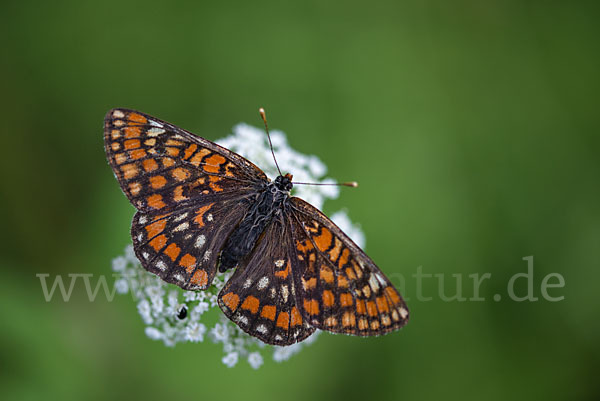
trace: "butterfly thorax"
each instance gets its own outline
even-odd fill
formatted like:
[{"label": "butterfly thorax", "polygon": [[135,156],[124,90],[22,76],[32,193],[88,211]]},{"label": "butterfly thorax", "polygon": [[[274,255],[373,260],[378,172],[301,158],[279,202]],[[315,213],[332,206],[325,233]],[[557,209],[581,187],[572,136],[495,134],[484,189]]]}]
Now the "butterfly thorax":
[{"label": "butterfly thorax", "polygon": [[273,219],[279,217],[287,204],[292,186],[290,173],[283,176],[279,176],[272,182],[267,183],[259,190],[256,196],[246,201],[250,204],[248,211],[239,224],[230,235],[221,254],[220,259],[219,269],[222,273],[229,269],[236,267],[238,263],[251,253],[265,229],[271,223]]}]

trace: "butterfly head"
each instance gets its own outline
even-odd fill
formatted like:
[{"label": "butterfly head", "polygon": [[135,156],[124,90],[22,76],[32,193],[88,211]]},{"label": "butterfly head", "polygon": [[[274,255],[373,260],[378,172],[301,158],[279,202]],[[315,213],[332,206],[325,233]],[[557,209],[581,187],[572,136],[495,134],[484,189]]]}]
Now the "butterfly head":
[{"label": "butterfly head", "polygon": [[292,188],[293,186],[292,181],[293,177],[291,174],[287,173],[287,174],[283,176],[281,175],[276,178],[274,182],[276,188],[280,190],[285,192],[289,192]]}]

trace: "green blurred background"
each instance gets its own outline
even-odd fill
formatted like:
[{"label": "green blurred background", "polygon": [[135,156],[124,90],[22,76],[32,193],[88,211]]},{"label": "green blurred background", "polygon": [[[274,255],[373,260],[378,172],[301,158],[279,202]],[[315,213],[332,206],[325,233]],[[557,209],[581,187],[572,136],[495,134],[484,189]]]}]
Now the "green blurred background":
[{"label": "green blurred background", "polygon": [[[194,2],[60,1],[3,1],[0,7],[2,156],[0,160],[2,203],[0,306],[3,321],[0,336],[2,398],[21,400],[136,399],[435,400],[591,400],[600,398],[600,305],[597,286],[600,281],[599,134],[600,11],[595,1],[417,1]],[[76,286],[71,302],[45,302],[36,273],[62,274],[77,273],[110,274],[111,261],[129,242],[129,222],[134,211],[121,192],[104,157],[101,122],[108,108],[131,107],[171,122],[213,140],[225,136],[240,120],[260,127],[257,108],[266,107],[272,127],[285,131],[292,146],[301,152],[318,155],[329,167],[329,176],[362,184],[325,206],[326,213],[345,207],[366,232],[368,253],[398,285],[402,274],[412,321],[399,333],[368,339],[326,335],[282,365],[269,360],[256,372],[244,362],[230,370],[221,363],[222,349],[210,343],[177,345],[173,350],[147,338],[131,297],[89,303],[82,285]],[[444,273],[446,294],[457,293],[452,273],[462,275],[464,296],[472,297],[471,274],[492,273],[480,289],[484,302],[442,302],[436,279],[424,279],[423,295],[434,299],[419,301],[414,277],[419,265],[424,273]],[[538,302],[514,302],[506,296],[507,283],[514,274],[527,271],[524,257],[534,255],[534,289]],[[558,303],[540,298],[542,277],[555,271],[565,278],[565,287],[550,289],[550,295],[566,297]],[[519,280],[518,294],[526,292],[525,280]]]}]

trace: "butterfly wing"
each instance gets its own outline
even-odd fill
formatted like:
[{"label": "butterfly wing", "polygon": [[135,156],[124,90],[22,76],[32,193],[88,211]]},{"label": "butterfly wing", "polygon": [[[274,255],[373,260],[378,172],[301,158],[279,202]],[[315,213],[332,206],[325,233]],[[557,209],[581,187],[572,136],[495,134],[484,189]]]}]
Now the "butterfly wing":
[{"label": "butterfly wing", "polygon": [[313,206],[298,198],[291,198],[291,214],[294,221],[293,233],[296,255],[294,269],[298,271],[297,294],[297,302],[304,318],[313,326],[327,331],[364,336],[379,335],[398,329],[408,322],[408,310],[401,296],[388,279],[367,255],[327,217]]},{"label": "butterfly wing", "polygon": [[109,161],[122,189],[134,206],[139,210],[147,212],[161,211],[188,201],[206,201],[219,198],[224,193],[249,191],[256,187],[257,183],[268,182],[265,174],[256,166],[244,158],[214,143],[194,135],[173,125],[136,111],[121,109],[113,109],[106,114],[104,125],[105,150]]},{"label": "butterfly wing", "polygon": [[240,264],[219,294],[218,302],[225,315],[238,325],[242,330],[266,343],[276,345],[289,345],[303,340],[315,331],[302,316],[296,303],[296,290],[291,260],[296,257],[291,237],[290,227],[284,215],[279,215],[270,224],[253,252],[246,261]]},{"label": "butterfly wing", "polygon": [[167,282],[175,284],[186,290],[197,290],[206,289],[211,283],[216,273],[218,259],[227,239],[247,211],[250,204],[243,198],[232,197],[209,203],[181,206],[162,214],[138,211],[134,217],[131,231],[135,253],[145,269],[157,275]]},{"label": "butterfly wing", "polygon": [[267,178],[259,168],[242,157],[216,144],[196,136],[173,125],[136,111],[121,109],[112,109],[106,116],[104,124],[105,149],[107,157],[123,191],[138,210],[133,222],[131,231],[135,252],[145,269],[158,275],[165,281],[176,284],[185,289],[203,289],[209,286],[215,274],[218,257],[227,238],[246,212],[248,204],[257,187],[267,182]]}]

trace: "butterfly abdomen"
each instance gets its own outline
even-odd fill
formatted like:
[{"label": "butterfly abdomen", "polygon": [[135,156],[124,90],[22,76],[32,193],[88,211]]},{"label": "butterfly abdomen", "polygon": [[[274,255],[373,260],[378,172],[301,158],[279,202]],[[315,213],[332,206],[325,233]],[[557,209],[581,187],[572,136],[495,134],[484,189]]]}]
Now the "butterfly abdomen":
[{"label": "butterfly abdomen", "polygon": [[260,237],[275,216],[280,213],[285,202],[288,197],[287,193],[278,189],[272,184],[270,184],[253,200],[248,212],[237,227],[228,238],[220,258],[219,270],[223,272],[234,267],[253,251]]}]

